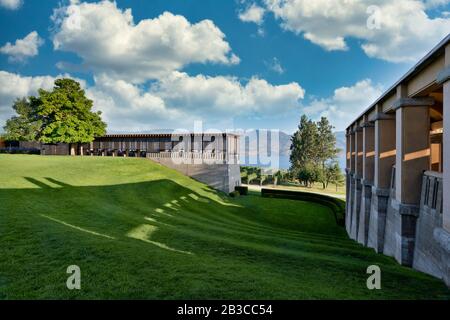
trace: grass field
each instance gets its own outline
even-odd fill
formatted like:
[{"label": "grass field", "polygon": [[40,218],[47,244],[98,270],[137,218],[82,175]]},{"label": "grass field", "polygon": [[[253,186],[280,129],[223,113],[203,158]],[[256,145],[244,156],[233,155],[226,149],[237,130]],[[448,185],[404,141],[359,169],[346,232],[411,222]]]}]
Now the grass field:
[{"label": "grass field", "polygon": [[[449,299],[449,292],[441,281],[399,265],[391,258],[380,255],[349,240],[342,228],[337,226],[329,209],[316,204],[287,200],[262,198],[256,194],[232,199],[182,175],[144,159],[0,155],[0,299],[97,299],[101,298],[176,299],[391,299],[429,298]],[[380,265],[382,272],[382,290],[367,290],[366,285],[366,267],[372,264]],[[81,268],[81,290],[66,289],[66,267],[76,264]]]}]

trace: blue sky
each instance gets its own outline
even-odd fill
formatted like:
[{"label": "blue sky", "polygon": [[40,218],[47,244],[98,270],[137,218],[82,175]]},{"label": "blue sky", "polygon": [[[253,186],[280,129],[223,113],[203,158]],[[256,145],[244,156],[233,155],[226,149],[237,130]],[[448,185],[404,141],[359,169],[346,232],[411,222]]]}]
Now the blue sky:
[{"label": "blue sky", "polygon": [[[159,1],[118,0],[114,3],[73,1],[0,0],[0,127],[11,114],[11,103],[15,97],[36,93],[38,87],[50,88],[55,77],[70,76],[80,80],[98,110],[102,111],[111,131],[140,131],[158,128],[191,128],[194,120],[204,120],[204,126],[221,129],[244,128],[270,128],[293,132],[302,113],[315,119],[327,115],[338,130],[342,130],[353,116],[357,115],[450,31],[449,0],[353,1],[291,1],[267,0],[261,1],[169,0]],[[377,28],[369,28],[366,21],[372,17],[376,17]],[[377,16],[368,15],[367,8],[376,4]],[[82,23],[75,28],[70,27],[73,21]],[[113,30],[120,23],[123,27]]]}]

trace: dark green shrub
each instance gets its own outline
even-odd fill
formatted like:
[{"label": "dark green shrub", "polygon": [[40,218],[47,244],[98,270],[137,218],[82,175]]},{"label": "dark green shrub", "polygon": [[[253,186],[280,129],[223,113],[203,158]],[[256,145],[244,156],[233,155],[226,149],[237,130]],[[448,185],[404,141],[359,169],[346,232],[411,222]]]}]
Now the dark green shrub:
[{"label": "dark green shrub", "polygon": [[6,148],[0,149],[0,154],[24,154],[39,155],[40,153],[40,149],[32,148],[26,148],[12,147],[8,147],[10,148]]},{"label": "dark green shrub", "polygon": [[236,186],[235,189],[235,191],[238,191],[240,195],[248,195],[248,187],[244,186]]},{"label": "dark green shrub", "polygon": [[235,191],[237,190],[230,192],[229,196],[233,198],[237,197],[241,196],[240,195],[239,191]]}]

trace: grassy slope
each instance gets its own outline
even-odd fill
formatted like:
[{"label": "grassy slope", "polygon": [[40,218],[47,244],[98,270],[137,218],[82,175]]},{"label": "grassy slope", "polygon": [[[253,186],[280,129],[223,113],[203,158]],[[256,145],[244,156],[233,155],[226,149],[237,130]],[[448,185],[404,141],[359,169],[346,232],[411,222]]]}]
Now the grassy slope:
[{"label": "grassy slope", "polygon": [[[144,159],[48,157],[0,155],[0,298],[154,298],[159,299],[184,298],[286,298],[291,299],[316,298],[449,298],[449,292],[440,281],[396,264],[393,259],[379,255],[347,239],[344,230],[336,226],[332,215],[327,208],[314,204],[295,201],[263,198],[253,195],[233,200],[173,171],[152,163]],[[82,291],[68,291],[65,286],[67,265],[80,265],[82,274]],[[379,264],[382,270],[382,290],[370,291],[366,288],[366,267],[371,264]]]}]

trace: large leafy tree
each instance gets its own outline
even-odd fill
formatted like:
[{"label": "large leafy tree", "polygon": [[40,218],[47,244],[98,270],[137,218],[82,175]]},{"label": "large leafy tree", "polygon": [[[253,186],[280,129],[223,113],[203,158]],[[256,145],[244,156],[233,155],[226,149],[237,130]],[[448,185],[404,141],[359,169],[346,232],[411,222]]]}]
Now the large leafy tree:
[{"label": "large leafy tree", "polygon": [[42,126],[42,122],[37,113],[37,108],[38,102],[36,98],[30,97],[29,99],[25,98],[17,99],[14,103],[12,107],[17,114],[5,122],[7,123],[4,127],[5,132],[4,138],[5,140],[20,141],[36,141]]},{"label": "large leafy tree", "polygon": [[300,120],[300,124],[299,124],[298,129],[294,134],[291,139],[291,150],[290,161],[293,168],[298,168],[308,163],[317,159],[317,137],[318,139],[317,127],[314,122],[308,119],[306,115],[303,115]]},{"label": "large leafy tree", "polygon": [[328,183],[327,175],[328,165],[336,158],[339,151],[336,147],[336,139],[333,132],[333,128],[330,124],[327,118],[323,117],[316,123],[311,120],[305,115],[302,115],[298,129],[291,138],[291,153],[290,158],[292,174],[307,186],[312,184],[317,181],[321,181],[325,189]]},{"label": "large leafy tree", "polygon": [[[331,125],[326,117],[321,117],[320,121],[317,122],[317,129],[318,133],[317,142],[317,153],[318,159],[317,159],[321,166],[324,173],[327,171],[327,162],[333,161],[337,156],[339,151],[336,147],[336,138],[333,132],[333,126]],[[322,180],[323,186],[325,189],[328,184],[326,180]],[[326,174],[322,175],[326,177]]]},{"label": "large leafy tree", "polygon": [[15,108],[18,116],[10,119],[5,128],[8,137],[13,137],[17,140],[36,140],[46,143],[66,143],[71,145],[71,154],[74,154],[76,145],[93,141],[96,136],[104,135],[106,131],[106,125],[101,119],[101,112],[92,112],[93,101],[87,98],[84,91],[78,82],[68,78],[56,80],[53,90],[49,91],[40,88],[38,97],[31,97],[27,100],[24,99],[16,101],[17,108]]},{"label": "large leafy tree", "polygon": [[316,124],[304,115],[300,118],[300,123],[297,130],[291,138],[291,153],[290,158],[291,166],[291,170],[295,176],[305,183],[305,185],[311,185],[317,175],[317,170],[316,166],[318,157],[317,141],[318,137],[318,133]]}]

